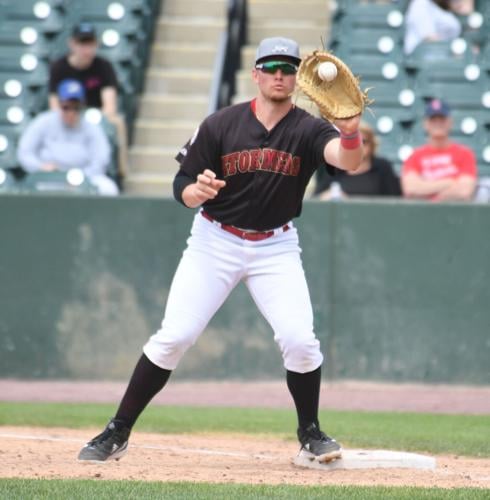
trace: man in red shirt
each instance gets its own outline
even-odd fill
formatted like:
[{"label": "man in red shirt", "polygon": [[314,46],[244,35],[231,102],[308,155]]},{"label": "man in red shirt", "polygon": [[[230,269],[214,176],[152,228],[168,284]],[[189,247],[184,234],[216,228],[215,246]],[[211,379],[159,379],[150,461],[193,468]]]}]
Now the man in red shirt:
[{"label": "man in red shirt", "polygon": [[404,196],[411,198],[425,199],[433,201],[470,201],[473,197],[477,179],[477,169],[475,155],[471,149],[463,145],[454,142],[449,138],[452,125],[449,106],[441,99],[433,99],[427,103],[425,115],[424,126],[428,136],[428,143],[416,149],[403,165],[401,179]]}]

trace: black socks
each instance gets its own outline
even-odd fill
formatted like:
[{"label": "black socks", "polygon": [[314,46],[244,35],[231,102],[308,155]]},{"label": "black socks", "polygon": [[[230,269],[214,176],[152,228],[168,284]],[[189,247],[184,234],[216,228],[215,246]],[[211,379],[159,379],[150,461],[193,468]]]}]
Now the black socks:
[{"label": "black socks", "polygon": [[170,376],[171,372],[170,370],[163,369],[154,364],[143,354],[138,361],[114,419],[123,422],[130,430],[141,413],[154,396],[164,387]]},{"label": "black socks", "polygon": [[300,373],[287,371],[287,384],[295,404],[298,417],[298,426],[304,429],[312,423],[319,427],[318,417],[321,375],[321,366],[314,371],[306,373]]}]

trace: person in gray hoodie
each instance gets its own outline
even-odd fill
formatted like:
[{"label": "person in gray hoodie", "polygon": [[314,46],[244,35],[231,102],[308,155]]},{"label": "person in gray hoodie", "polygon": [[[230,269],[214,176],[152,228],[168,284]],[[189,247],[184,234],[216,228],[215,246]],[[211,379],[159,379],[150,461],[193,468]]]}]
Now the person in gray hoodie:
[{"label": "person in gray hoodie", "polygon": [[91,184],[95,186],[100,194],[107,195],[117,195],[119,191],[115,182],[106,173],[110,160],[111,150],[109,142],[103,129],[99,125],[88,122],[82,114],[85,98],[85,92],[83,87],[77,80],[67,79],[62,81],[58,87],[59,109],[42,112],[31,121],[20,137],[17,153],[17,157],[20,165],[27,173],[43,171],[67,171],[73,168],[80,169]]}]

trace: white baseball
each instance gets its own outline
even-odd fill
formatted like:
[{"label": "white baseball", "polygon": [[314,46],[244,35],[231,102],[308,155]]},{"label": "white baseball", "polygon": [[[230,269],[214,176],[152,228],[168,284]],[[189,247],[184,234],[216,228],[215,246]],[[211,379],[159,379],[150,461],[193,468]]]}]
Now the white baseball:
[{"label": "white baseball", "polygon": [[327,61],[320,64],[317,69],[318,74],[321,79],[321,80],[329,82],[336,78],[337,74],[337,68],[335,64],[331,62]]}]

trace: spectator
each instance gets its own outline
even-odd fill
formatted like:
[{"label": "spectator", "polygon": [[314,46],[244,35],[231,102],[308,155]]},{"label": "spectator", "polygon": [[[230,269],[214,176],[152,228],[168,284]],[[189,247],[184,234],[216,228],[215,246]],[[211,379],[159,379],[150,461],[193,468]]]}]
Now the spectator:
[{"label": "spectator", "polygon": [[127,170],[127,132],[124,117],[118,114],[118,81],[113,67],[110,62],[97,54],[98,45],[95,27],[91,23],[83,22],[74,26],[69,43],[69,53],[53,62],[50,69],[49,90],[50,94],[49,105],[51,109],[56,109],[60,106],[56,91],[61,81],[67,79],[74,79],[80,81],[85,88],[86,98],[86,106],[100,109],[104,115],[115,127],[117,131],[118,147],[118,162],[119,174],[123,177]]},{"label": "spectator", "polygon": [[404,48],[405,54],[411,54],[414,50],[421,42],[430,41],[447,41],[456,38],[461,34],[462,28],[460,21],[451,10],[451,0],[411,0],[405,16],[405,27]]},{"label": "spectator", "polygon": [[335,196],[335,186],[339,185],[342,197],[353,196],[401,196],[400,180],[394,171],[391,163],[386,159],[376,155],[378,145],[378,141],[372,128],[366,123],[361,123],[360,130],[364,146],[364,153],[360,168],[354,172],[340,171],[336,172],[335,176],[326,175],[322,170],[323,176],[318,179],[314,194],[323,200],[328,200]]},{"label": "spectator", "polygon": [[401,178],[403,194],[407,197],[425,199],[433,201],[470,201],[474,195],[477,177],[477,169],[475,155],[471,149],[463,145],[451,141],[450,136],[452,121],[447,103],[438,99],[431,99],[426,107],[424,126],[428,136],[428,143],[416,149],[403,165]]},{"label": "spectator", "polygon": [[32,121],[21,135],[17,154],[20,165],[26,172],[51,171],[66,171],[72,168],[77,168],[82,170],[88,179],[98,190],[100,194],[111,195],[118,195],[118,189],[114,181],[106,175],[106,169],[110,160],[110,145],[102,128],[85,120],[81,115],[85,98],[85,91],[79,81],[67,79],[61,82],[58,88],[57,95],[60,108],[43,112]]}]

